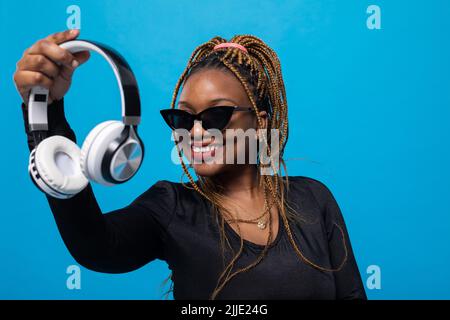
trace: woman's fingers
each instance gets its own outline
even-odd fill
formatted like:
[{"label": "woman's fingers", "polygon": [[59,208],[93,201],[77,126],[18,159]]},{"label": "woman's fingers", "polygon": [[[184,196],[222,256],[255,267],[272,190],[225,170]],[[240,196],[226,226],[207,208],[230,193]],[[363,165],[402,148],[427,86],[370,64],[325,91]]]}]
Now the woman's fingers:
[{"label": "woman's fingers", "polygon": [[84,63],[89,59],[90,55],[89,51],[83,51],[73,54],[76,62],[76,63],[70,67],[64,66],[60,69],[60,75],[64,80],[69,81],[70,81],[73,73],[76,68],[80,65]]},{"label": "woman's fingers", "polygon": [[32,87],[36,86],[40,86],[44,87],[48,89],[53,85],[53,80],[47,76],[40,72],[32,71],[24,70],[26,71],[19,71],[15,73],[14,77],[14,81],[17,83],[21,83],[20,89],[26,90],[31,88]]},{"label": "woman's fingers", "polygon": [[28,71],[35,71],[43,73],[50,78],[54,78],[60,73],[60,68],[54,63],[43,55],[26,55],[20,62],[19,60],[18,66],[19,70]]},{"label": "woman's fingers", "polygon": [[76,63],[72,54],[67,50],[62,48],[55,43],[45,39],[39,41],[32,46],[25,54],[32,55],[43,55],[54,62],[63,65],[67,66],[71,66]]},{"label": "woman's fingers", "polygon": [[53,43],[58,44],[62,43],[63,42],[77,38],[79,34],[79,30],[77,29],[73,29],[71,30],[66,30],[62,32],[59,32],[52,34],[45,38],[47,40]]},{"label": "woman's fingers", "polygon": [[90,57],[90,52],[88,51],[81,51],[73,54],[74,58],[78,61],[79,65],[80,65],[86,62]]}]

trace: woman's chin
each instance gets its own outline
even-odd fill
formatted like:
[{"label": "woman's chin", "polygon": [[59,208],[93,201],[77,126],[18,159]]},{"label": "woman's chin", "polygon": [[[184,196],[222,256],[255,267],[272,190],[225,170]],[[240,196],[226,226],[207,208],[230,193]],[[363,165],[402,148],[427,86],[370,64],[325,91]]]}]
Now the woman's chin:
[{"label": "woman's chin", "polygon": [[206,177],[210,177],[216,175],[220,173],[225,169],[225,165],[223,164],[211,163],[212,164],[204,163],[193,163],[192,166],[198,176]]}]

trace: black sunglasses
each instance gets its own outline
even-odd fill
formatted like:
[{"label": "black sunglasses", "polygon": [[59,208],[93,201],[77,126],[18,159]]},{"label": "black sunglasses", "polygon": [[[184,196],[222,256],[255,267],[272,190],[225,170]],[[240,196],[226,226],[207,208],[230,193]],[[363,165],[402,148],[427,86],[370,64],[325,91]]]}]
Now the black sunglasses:
[{"label": "black sunglasses", "polygon": [[251,107],[227,106],[214,106],[206,109],[197,114],[193,114],[183,110],[173,108],[160,110],[160,112],[166,122],[173,130],[180,129],[185,129],[190,131],[194,125],[194,121],[197,120],[201,121],[202,126],[205,130],[214,129],[223,130],[229,122],[234,111],[250,111],[254,109]]}]

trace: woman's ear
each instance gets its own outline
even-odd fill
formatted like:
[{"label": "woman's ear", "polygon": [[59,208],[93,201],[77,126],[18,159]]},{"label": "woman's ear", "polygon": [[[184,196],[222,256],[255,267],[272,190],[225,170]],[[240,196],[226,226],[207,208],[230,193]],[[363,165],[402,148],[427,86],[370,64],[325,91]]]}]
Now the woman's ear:
[{"label": "woman's ear", "polygon": [[[262,128],[259,129],[264,129],[268,127],[268,121],[267,112],[265,111],[259,111],[259,113],[258,114],[261,119],[262,124]],[[255,139],[257,140],[260,133],[257,129],[257,132],[255,132]],[[255,130],[258,126],[258,120],[255,116]]]},{"label": "woman's ear", "polygon": [[263,128],[267,128],[268,126],[268,122],[267,124],[268,120],[267,113],[266,111],[259,111],[259,115],[261,119],[263,124]]}]

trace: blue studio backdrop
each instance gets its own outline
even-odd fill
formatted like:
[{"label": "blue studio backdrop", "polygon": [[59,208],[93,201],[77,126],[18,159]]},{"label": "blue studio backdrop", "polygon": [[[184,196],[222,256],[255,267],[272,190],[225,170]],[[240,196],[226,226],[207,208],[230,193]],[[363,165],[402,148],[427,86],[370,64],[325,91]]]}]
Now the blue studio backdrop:
[{"label": "blue studio backdrop", "polygon": [[[37,40],[55,32],[74,27],[81,28],[80,38],[95,40],[108,44],[123,54],[134,70],[141,92],[143,116],[140,132],[146,146],[146,158],[138,175],[126,184],[108,188],[94,184],[94,192],[104,212],[123,207],[161,178],[179,182],[183,170],[171,161],[172,140],[158,110],[169,107],[175,85],[194,48],[217,35],[229,39],[236,34],[252,34],[259,37],[275,50],[280,58],[286,87],[290,124],[290,134],[285,156],[289,175],[310,176],[323,182],[331,189],[344,215],[369,299],[450,299],[450,280],[448,276],[450,228],[450,149],[447,144],[450,139],[450,46],[448,42],[450,2],[445,0],[424,1],[378,0],[220,1],[2,1],[0,5],[0,92],[3,138],[0,163],[2,174],[0,181],[0,299],[161,299],[168,286],[160,287],[170,271],[163,261],[155,261],[134,272],[114,275],[93,272],[80,267],[80,287],[71,287],[70,278],[78,266],[65,247],[60,237],[46,199],[33,185],[27,173],[28,152],[20,107],[20,99],[11,79],[24,50]],[[71,89],[66,97],[67,117],[80,143],[97,122],[120,118],[120,99],[115,78],[107,63],[95,54],[90,61],[76,71]]]}]

